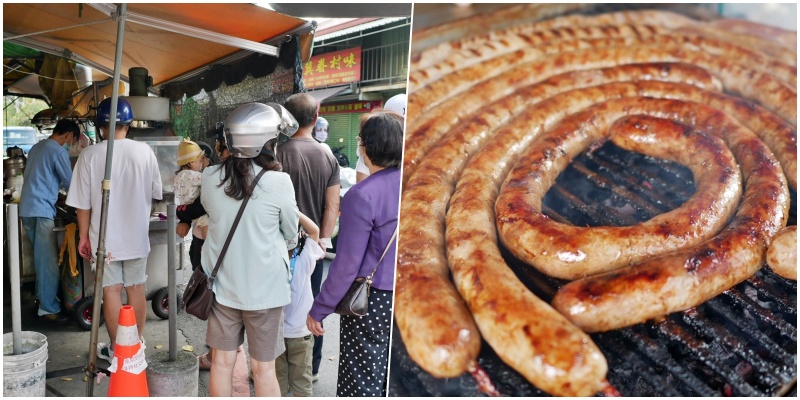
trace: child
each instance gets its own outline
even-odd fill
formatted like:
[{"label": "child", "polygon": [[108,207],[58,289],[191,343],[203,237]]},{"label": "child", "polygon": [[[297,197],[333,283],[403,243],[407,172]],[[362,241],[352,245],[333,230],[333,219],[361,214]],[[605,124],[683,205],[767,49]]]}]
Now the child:
[{"label": "child", "polygon": [[300,225],[307,236],[304,244],[292,251],[291,270],[291,301],[284,309],[284,336],[286,351],[275,360],[276,373],[282,396],[286,396],[290,389],[294,397],[307,397],[312,396],[312,356],[314,339],[306,325],[306,316],[310,310],[313,303],[310,278],[317,260],[323,258],[325,254],[324,250],[319,246],[319,229],[310,218],[300,212]]},{"label": "child", "polygon": [[[177,162],[180,168],[176,173],[174,183],[175,205],[180,205],[192,203],[200,194],[200,188],[202,177],[202,170],[205,165],[205,158],[204,153],[198,144],[188,139],[184,139],[179,145]],[[205,215],[193,221],[194,227],[193,234],[203,240],[207,237],[208,219]]]}]

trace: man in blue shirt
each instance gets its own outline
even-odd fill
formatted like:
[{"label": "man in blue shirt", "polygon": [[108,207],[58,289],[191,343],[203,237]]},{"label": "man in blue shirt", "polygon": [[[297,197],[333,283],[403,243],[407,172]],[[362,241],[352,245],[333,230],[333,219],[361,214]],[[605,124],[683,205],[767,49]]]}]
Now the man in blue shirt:
[{"label": "man in blue shirt", "polygon": [[74,121],[62,119],[55,125],[52,135],[34,145],[29,152],[23,177],[23,184],[20,203],[20,214],[25,232],[32,244],[34,250],[33,255],[36,274],[36,294],[39,300],[38,316],[46,320],[65,323],[69,319],[60,313],[61,307],[57,295],[59,284],[59,274],[57,240],[54,230],[55,204],[58,198],[60,185],[68,190],[72,176],[71,166],[68,151],[64,146],[77,142],[80,134],[80,128]]}]

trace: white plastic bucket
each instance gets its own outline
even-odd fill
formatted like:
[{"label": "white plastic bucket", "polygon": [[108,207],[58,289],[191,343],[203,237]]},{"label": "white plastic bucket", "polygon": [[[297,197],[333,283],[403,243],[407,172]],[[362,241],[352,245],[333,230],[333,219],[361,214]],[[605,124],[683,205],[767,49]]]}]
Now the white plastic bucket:
[{"label": "white plastic bucket", "polygon": [[13,356],[13,340],[12,333],[4,333],[3,338],[3,397],[46,397],[46,364],[48,357],[46,336],[40,333],[31,331],[21,331],[20,336],[22,354]]}]

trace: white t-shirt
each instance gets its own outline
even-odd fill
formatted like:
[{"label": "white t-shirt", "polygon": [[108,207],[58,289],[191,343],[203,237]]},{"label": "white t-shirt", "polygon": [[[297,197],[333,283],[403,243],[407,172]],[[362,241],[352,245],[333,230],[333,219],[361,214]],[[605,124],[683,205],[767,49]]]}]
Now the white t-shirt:
[{"label": "white t-shirt", "polygon": [[290,285],[291,289],[291,301],[284,309],[284,338],[300,338],[311,334],[306,325],[307,316],[313,304],[313,297],[310,279],[316,264],[316,261],[324,255],[324,252],[316,242],[310,239],[307,239],[302,251],[296,258]]},{"label": "white t-shirt", "polygon": [[[149,223],[153,199],[161,200],[162,196],[162,184],[156,157],[148,144],[128,139],[119,139],[114,142],[106,237],[106,256],[112,260],[129,260],[147,256],[150,250],[149,239]],[[105,166],[108,141],[87,147],[81,152],[74,169],[66,204],[79,209],[91,209],[89,236],[92,247],[92,255],[96,254],[99,238],[99,231],[102,203],[102,184],[105,173]]]}]

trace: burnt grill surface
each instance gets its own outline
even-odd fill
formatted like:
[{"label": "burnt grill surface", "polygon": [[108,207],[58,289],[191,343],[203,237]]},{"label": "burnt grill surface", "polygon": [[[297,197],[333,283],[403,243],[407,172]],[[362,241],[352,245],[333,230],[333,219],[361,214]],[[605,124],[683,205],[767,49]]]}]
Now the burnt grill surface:
[{"label": "burnt grill surface", "polygon": [[[796,393],[797,365],[797,284],[776,275],[766,266],[753,277],[698,307],[670,315],[664,319],[610,332],[591,335],[607,359],[609,364],[608,380],[623,396],[777,396]],[[559,177],[544,199],[544,211],[554,219],[584,226],[611,225],[632,225],[679,206],[695,192],[691,171],[681,165],[622,150],[609,142],[598,149],[581,154]],[[396,326],[393,332],[389,387],[389,396],[482,396],[474,380],[468,374],[452,379],[437,379],[422,370],[409,358]],[[509,396],[546,396],[499,359],[484,341],[478,361],[502,394]],[[507,262],[526,286],[548,302],[565,281],[551,278],[516,260],[502,248]],[[792,201],[789,224],[796,224],[796,193],[792,192]]]}]

